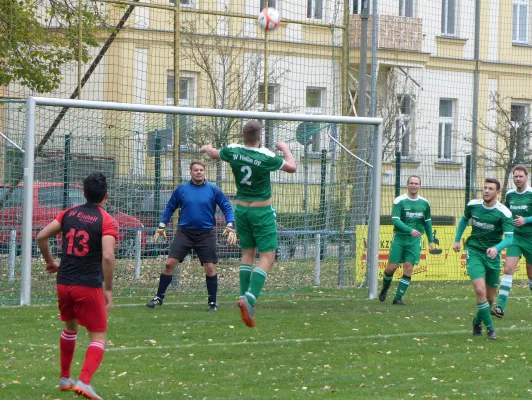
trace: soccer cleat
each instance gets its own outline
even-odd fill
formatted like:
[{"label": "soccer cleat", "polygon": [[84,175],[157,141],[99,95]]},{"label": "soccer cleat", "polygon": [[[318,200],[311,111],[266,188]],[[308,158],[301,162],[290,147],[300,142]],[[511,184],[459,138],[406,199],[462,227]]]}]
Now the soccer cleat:
[{"label": "soccer cleat", "polygon": [[500,306],[496,306],[491,309],[491,315],[492,315],[498,318],[503,318],[504,316],[504,311]]},{"label": "soccer cleat", "polygon": [[84,383],[80,380],[78,380],[73,387],[73,391],[77,394],[86,398],[91,399],[99,400],[103,400],[94,390],[91,386]]},{"label": "soccer cleat", "polygon": [[393,305],[406,305],[406,304],[402,299],[402,297],[398,297],[393,300]]},{"label": "soccer cleat", "polygon": [[209,302],[211,303],[208,303],[208,311],[211,312],[216,312],[217,310],[217,303],[213,302]]},{"label": "soccer cleat", "polygon": [[380,292],[379,294],[379,298],[380,302],[384,302],[386,300],[388,289],[383,287]]},{"label": "soccer cleat", "polygon": [[238,304],[241,311],[242,320],[247,326],[251,328],[255,326],[254,313],[254,307],[250,305],[248,300],[246,296],[241,296],[238,301]]},{"label": "soccer cleat", "polygon": [[152,298],[152,300],[147,303],[146,304],[147,307],[151,308],[155,308],[155,306],[162,306],[163,302],[163,299],[160,298],[156,296]]},{"label": "soccer cleat", "polygon": [[76,382],[72,379],[71,378],[61,377],[59,381],[59,389],[62,391],[67,391],[71,389],[73,389],[72,388]]},{"label": "soccer cleat", "polygon": [[472,323],[473,327],[473,335],[476,336],[481,336],[482,334],[482,328],[481,324],[475,324],[475,320],[474,318]]},{"label": "soccer cleat", "polygon": [[492,340],[497,339],[497,335],[494,329],[488,329],[487,332],[487,336],[489,340]]}]

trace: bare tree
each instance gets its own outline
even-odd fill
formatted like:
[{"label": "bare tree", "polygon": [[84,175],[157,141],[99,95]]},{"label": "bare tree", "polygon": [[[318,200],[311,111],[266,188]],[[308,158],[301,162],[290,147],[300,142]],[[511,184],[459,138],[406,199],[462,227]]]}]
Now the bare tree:
[{"label": "bare tree", "polygon": [[492,92],[489,98],[488,112],[494,113],[494,120],[488,122],[479,120],[478,125],[484,139],[474,142],[470,136],[460,135],[462,139],[478,148],[478,165],[489,170],[502,172],[504,176],[501,190],[504,199],[508,188],[509,178],[513,166],[520,164],[529,165],[532,160],[532,152],[530,148],[530,135],[532,128],[532,116],[526,104],[513,103],[511,98],[502,96],[497,92]]},{"label": "bare tree", "polygon": [[[259,99],[260,86],[263,82],[263,55],[259,53],[253,53],[250,49],[248,41],[220,35],[218,24],[206,19],[199,22],[190,22],[184,28],[182,52],[184,56],[198,68],[208,83],[205,106],[210,108],[240,110],[258,110],[259,104],[269,99]],[[195,146],[199,146],[206,143],[211,143],[218,148],[241,137],[241,119],[235,118],[221,118],[203,117],[196,120],[194,134],[189,137],[189,143]],[[282,67],[279,61],[269,59],[269,66],[268,83],[276,86],[280,85],[285,75],[290,71]],[[291,110],[289,106],[283,106],[277,103],[268,107],[270,111],[286,112]],[[221,181],[221,165],[217,166],[217,180]],[[201,34],[197,32],[201,22]],[[241,33],[236,35],[242,37]]]}]

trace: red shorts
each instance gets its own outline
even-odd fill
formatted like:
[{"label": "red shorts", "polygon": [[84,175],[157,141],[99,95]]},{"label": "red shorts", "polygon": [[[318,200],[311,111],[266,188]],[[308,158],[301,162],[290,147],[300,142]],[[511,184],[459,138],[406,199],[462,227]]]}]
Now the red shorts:
[{"label": "red shorts", "polygon": [[61,321],[67,321],[75,319],[90,332],[107,332],[107,314],[105,305],[105,301],[102,288],[98,288],[81,286],[74,286],[57,284],[58,304]]}]

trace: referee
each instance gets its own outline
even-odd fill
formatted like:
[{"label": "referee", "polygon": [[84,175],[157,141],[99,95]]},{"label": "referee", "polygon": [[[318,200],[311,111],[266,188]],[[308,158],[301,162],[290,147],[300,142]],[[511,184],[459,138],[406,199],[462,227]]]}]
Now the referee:
[{"label": "referee", "polygon": [[215,265],[218,261],[214,228],[216,223],[215,214],[217,204],[224,214],[227,225],[224,234],[229,244],[236,244],[236,233],[234,229],[234,216],[232,207],[225,195],[219,187],[206,180],[205,175],[206,164],[202,161],[191,161],[190,166],[191,180],[178,186],[168,202],[154,237],[154,243],[162,236],[166,238],[165,228],[177,208],[181,208],[176,234],[170,248],[168,257],[160,277],[157,294],[145,305],[150,308],[163,304],[166,291],[172,280],[172,274],[177,264],[183,261],[191,249],[195,250],[206,273],[206,283],[208,294],[208,311],[215,312],[217,308],[216,298],[218,283]]}]

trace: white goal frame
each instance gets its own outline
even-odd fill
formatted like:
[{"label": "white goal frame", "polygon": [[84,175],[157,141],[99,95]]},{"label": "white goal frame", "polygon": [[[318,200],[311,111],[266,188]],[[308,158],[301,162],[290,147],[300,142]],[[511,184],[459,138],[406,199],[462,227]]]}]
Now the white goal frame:
[{"label": "white goal frame", "polygon": [[367,264],[368,282],[368,299],[376,299],[378,279],[378,261],[380,218],[382,158],[381,152],[382,144],[382,118],[355,117],[343,116],[298,114],[294,113],[260,112],[183,107],[149,105],[109,102],[37,97],[29,96],[26,100],[26,128],[24,162],[24,172],[22,238],[21,283],[20,305],[29,305],[31,296],[32,229],[33,207],[33,195],[35,140],[36,106],[47,106],[137,112],[173,114],[267,120],[283,120],[365,125],[375,126],[372,145],[374,154],[372,177],[371,220],[368,235]]}]

